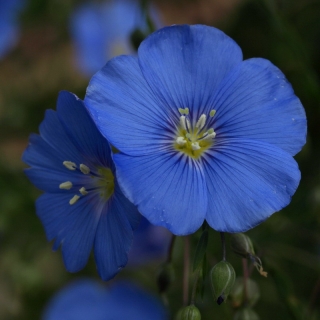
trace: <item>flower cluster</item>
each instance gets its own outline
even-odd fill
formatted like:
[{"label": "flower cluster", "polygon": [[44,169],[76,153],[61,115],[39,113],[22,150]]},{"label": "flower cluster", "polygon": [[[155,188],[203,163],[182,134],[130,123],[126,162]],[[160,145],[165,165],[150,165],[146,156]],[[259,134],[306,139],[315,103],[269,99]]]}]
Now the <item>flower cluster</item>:
[{"label": "flower cluster", "polygon": [[[56,112],[49,110],[40,128],[40,136],[32,135],[23,160],[32,167],[25,171],[31,181],[46,193],[37,200],[37,213],[44,226],[49,240],[55,239],[54,249],[61,245],[65,263],[68,271],[77,271],[85,265],[92,247],[100,276],[106,280],[111,278],[126,264],[133,233],[139,222],[140,213],[154,225],[164,227],[176,235],[192,234],[206,221],[213,229],[223,232],[243,232],[258,225],[275,212],[288,205],[300,181],[300,171],[293,157],[304,145],[306,138],[306,119],[304,109],[281,71],[267,60],[258,58],[243,60],[241,49],[231,38],[215,28],[201,25],[178,25],[160,29],[145,39],[140,45],[137,56],[126,55],[113,58],[91,78],[84,101],[67,92],[60,93]],[[109,143],[119,151],[113,155]]]}]

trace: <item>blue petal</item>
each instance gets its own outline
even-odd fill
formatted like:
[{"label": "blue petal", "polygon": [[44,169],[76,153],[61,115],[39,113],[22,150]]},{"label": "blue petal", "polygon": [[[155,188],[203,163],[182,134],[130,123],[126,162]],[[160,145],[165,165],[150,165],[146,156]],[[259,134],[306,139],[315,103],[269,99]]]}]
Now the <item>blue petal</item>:
[{"label": "blue petal", "polygon": [[260,140],[277,146],[293,155],[300,151],[306,140],[306,119],[305,112],[298,98],[295,96],[291,86],[285,78],[282,72],[268,61],[263,59],[251,59],[243,62],[228,75],[221,84],[214,97],[216,113],[213,126],[217,134],[217,138],[238,138]]},{"label": "blue petal", "polygon": [[104,167],[113,168],[113,164],[111,156],[111,149],[108,142],[100,133],[92,120],[83,103],[84,102],[72,93],[65,91],[59,93],[57,105],[57,114],[67,133],[72,143],[76,146],[85,159],[87,165],[88,161],[92,162],[95,166],[100,165]]},{"label": "blue petal", "polygon": [[170,130],[168,124],[179,123],[179,119],[178,114],[172,114],[172,110],[161,105],[157,101],[143,77],[136,58],[128,56],[121,56],[111,60],[108,64],[91,79],[84,102],[89,110],[93,119],[101,132],[110,142],[113,145],[123,152],[134,155],[148,154],[162,147],[163,143],[167,141],[172,142],[174,132]]},{"label": "blue petal", "polygon": [[97,230],[94,246],[94,251],[95,259],[100,277],[104,280],[109,280],[115,276],[127,264],[129,248],[130,249],[133,237],[133,232],[127,216],[130,214],[136,216],[136,220],[139,221],[140,215],[134,206],[126,200],[123,204],[118,197],[115,195],[105,204]]},{"label": "blue petal", "polygon": [[221,232],[243,232],[258,225],[275,212],[288,205],[300,181],[300,172],[297,164],[290,154],[273,145],[263,142],[241,139],[230,139],[219,142],[210,153],[205,156],[203,163],[208,189],[208,209],[206,219],[212,228]]},{"label": "blue petal", "polygon": [[108,319],[117,320],[129,319],[132,320],[164,320],[169,319],[168,315],[165,309],[159,300],[158,300],[149,293],[134,285],[129,283],[121,282],[115,284],[110,290],[110,295],[107,302],[109,309],[108,315],[109,315]]},{"label": "blue petal", "polygon": [[163,28],[155,32],[142,42],[138,51],[139,61],[143,75],[154,92],[163,104],[173,108],[188,108],[192,110],[192,115],[198,119],[204,107],[210,103],[212,94],[222,80],[228,73],[233,68],[242,61],[242,53],[240,48],[234,41],[221,31],[212,27],[197,25],[191,26],[183,25]]},{"label": "blue petal", "polygon": [[64,320],[86,320],[90,319],[97,320],[106,320],[108,313],[108,308],[106,304],[110,295],[106,289],[97,282],[87,279],[82,279],[74,282],[65,287],[56,294],[49,302],[45,309],[41,319],[46,320],[55,320],[59,319]]},{"label": "blue petal", "polygon": [[207,193],[202,170],[198,165],[198,163],[191,160],[178,154],[168,152],[164,153],[163,152],[139,157],[131,157],[124,154],[116,154],[114,158],[117,170],[118,181],[128,199],[138,206],[139,212],[147,218],[152,224],[165,227],[173,233],[177,235],[186,235],[194,232],[200,227],[203,222],[207,208]]},{"label": "blue petal", "polygon": [[54,248],[57,249],[61,243],[64,262],[68,271],[73,272],[81,270],[86,264],[93,245],[95,235],[101,212],[97,206],[97,198],[95,194],[89,194],[81,198],[73,205],[69,205],[70,194],[44,194],[37,200],[36,204],[37,214],[43,224],[48,240],[56,239]]}]

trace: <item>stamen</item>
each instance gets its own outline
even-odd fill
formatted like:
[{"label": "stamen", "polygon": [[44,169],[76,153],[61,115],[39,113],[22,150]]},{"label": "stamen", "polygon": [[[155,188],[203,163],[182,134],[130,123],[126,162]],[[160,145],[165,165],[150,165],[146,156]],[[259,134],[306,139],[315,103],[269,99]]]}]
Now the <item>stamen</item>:
[{"label": "stamen", "polygon": [[183,108],[185,109],[179,108],[178,111],[179,109],[179,113],[183,115],[183,114],[188,115],[189,113],[189,108]]},{"label": "stamen", "polygon": [[90,168],[87,166],[83,164],[80,164],[80,171],[84,174],[89,174],[90,172]]},{"label": "stamen", "polygon": [[198,142],[193,142],[191,145],[192,150],[194,150],[195,151],[200,149],[201,148]]},{"label": "stamen", "polygon": [[212,109],[214,110],[211,110],[209,114],[211,118],[212,117],[215,115],[216,111],[217,110]]},{"label": "stamen", "polygon": [[191,126],[191,124],[189,120],[187,119],[186,118],[186,123],[187,131],[190,132]]},{"label": "stamen", "polygon": [[87,195],[88,194],[88,190],[87,192],[86,190],[83,186],[82,188],[80,188],[79,192],[83,195]]},{"label": "stamen", "polygon": [[67,181],[62,183],[59,185],[60,190],[61,189],[69,190],[71,189],[73,185],[70,181]]},{"label": "stamen", "polygon": [[76,164],[74,162],[68,161],[63,161],[63,165],[68,169],[73,171],[76,170]]},{"label": "stamen", "polygon": [[203,140],[209,140],[215,138],[216,134],[217,133],[213,132],[203,137]]},{"label": "stamen", "polygon": [[187,130],[186,125],[186,117],[184,116],[180,116],[180,123],[181,127],[185,130]]},{"label": "stamen", "polygon": [[206,115],[204,114],[202,114],[196,124],[196,128],[198,128],[200,130],[203,128],[206,122]]},{"label": "stamen", "polygon": [[70,199],[69,204],[72,205],[74,204],[79,200],[80,196],[76,195],[75,195]]},{"label": "stamen", "polygon": [[185,145],[187,141],[182,137],[179,137],[176,139],[176,143],[181,146]]}]

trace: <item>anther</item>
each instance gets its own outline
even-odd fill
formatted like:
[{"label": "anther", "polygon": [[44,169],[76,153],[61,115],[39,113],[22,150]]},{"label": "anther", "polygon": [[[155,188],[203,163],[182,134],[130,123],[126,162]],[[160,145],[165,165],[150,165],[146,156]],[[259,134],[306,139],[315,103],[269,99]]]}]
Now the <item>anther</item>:
[{"label": "anther", "polygon": [[76,164],[74,162],[68,161],[63,161],[63,165],[68,169],[73,171],[76,170]]},{"label": "anther", "polygon": [[60,190],[61,189],[70,190],[72,187],[73,186],[71,182],[69,181],[67,181],[62,183],[59,185]]},{"label": "anther", "polygon": [[186,117],[184,116],[180,116],[180,123],[181,127],[185,130],[187,130],[186,125]]},{"label": "anther", "polygon": [[90,172],[90,168],[87,166],[83,164],[80,164],[80,171],[84,174],[89,174]]},{"label": "anther", "polygon": [[88,190],[87,192],[86,189],[83,187],[79,189],[79,192],[83,195],[87,195],[88,194]]},{"label": "anther", "polygon": [[201,148],[198,142],[193,142],[191,145],[192,150],[196,151],[197,150],[201,149]]},{"label": "anther", "polygon": [[179,113],[183,115],[183,114],[188,115],[189,113],[189,108],[183,108],[185,109],[182,108],[177,109],[179,110]]},{"label": "anther", "polygon": [[69,204],[72,205],[74,204],[79,200],[80,196],[76,195],[75,195],[70,199]]},{"label": "anther", "polygon": [[196,129],[197,127],[200,131],[205,125],[206,119],[206,115],[204,114],[202,114],[196,124]]},{"label": "anther", "polygon": [[209,114],[211,118],[212,117],[215,115],[216,111],[217,110],[212,109],[214,110],[211,110]]},{"label": "anther", "polygon": [[179,137],[176,139],[176,143],[181,146],[185,145],[187,141],[182,137]]}]

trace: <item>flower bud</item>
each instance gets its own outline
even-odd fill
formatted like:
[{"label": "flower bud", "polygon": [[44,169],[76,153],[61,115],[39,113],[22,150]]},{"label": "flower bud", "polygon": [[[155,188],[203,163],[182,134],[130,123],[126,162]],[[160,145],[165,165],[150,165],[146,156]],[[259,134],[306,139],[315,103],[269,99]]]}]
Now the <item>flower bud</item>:
[{"label": "flower bud", "polygon": [[242,233],[236,233],[231,235],[231,247],[234,252],[245,258],[250,258],[250,256],[255,254],[252,242],[250,238],[246,235]]},{"label": "flower bud", "polygon": [[199,309],[194,305],[190,305],[179,310],[176,320],[201,320],[201,315]]},{"label": "flower bud", "polygon": [[233,320],[258,320],[260,319],[257,313],[251,309],[249,308],[245,308],[236,312],[236,314],[234,316]]},{"label": "flower bud", "polygon": [[258,286],[256,282],[250,278],[246,279],[246,293],[245,290],[244,277],[238,277],[235,281],[234,285],[230,293],[230,297],[232,302],[233,307],[236,308],[240,307],[241,305],[245,303],[246,305],[251,307],[255,305],[255,304],[258,300],[260,296],[260,291]]},{"label": "flower bud", "polygon": [[224,301],[225,301],[232,288],[234,284],[235,278],[235,273],[234,269],[230,263],[226,261],[221,261],[213,267],[210,272],[211,285],[214,297],[219,305]]},{"label": "flower bud", "polygon": [[175,275],[174,269],[172,264],[170,263],[166,263],[164,264],[163,264],[158,275],[157,282],[159,293],[161,293],[166,292],[170,284],[174,281]]}]

